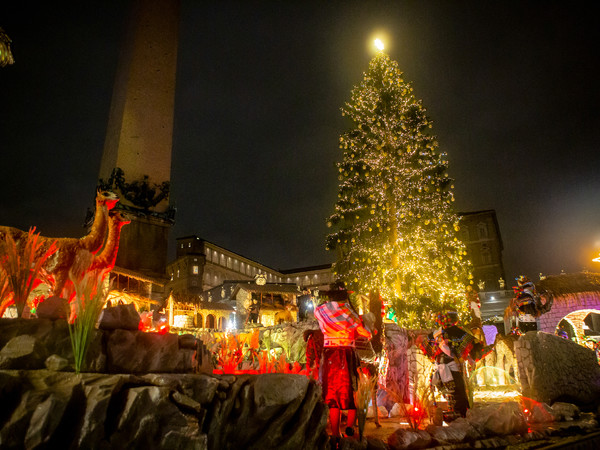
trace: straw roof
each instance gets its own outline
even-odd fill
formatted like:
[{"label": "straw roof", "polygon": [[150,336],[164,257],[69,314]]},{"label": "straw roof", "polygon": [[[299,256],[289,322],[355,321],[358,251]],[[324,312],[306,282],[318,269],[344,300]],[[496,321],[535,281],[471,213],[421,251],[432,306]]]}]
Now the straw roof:
[{"label": "straw roof", "polygon": [[547,278],[536,283],[537,292],[551,291],[555,296],[560,296],[588,292],[600,293],[600,274],[596,273],[583,273],[565,274],[549,276]]},{"label": "straw roof", "polygon": [[234,287],[230,296],[234,297],[240,289],[249,292],[253,293],[274,294],[278,294],[282,295],[287,294],[293,294],[297,295],[301,294],[296,284],[268,283],[264,285],[258,285],[252,281],[248,283],[239,283]]}]

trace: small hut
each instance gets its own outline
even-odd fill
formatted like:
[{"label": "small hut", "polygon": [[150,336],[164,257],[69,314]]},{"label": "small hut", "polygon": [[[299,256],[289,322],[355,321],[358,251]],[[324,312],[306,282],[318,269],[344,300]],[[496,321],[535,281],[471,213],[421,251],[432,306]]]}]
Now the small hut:
[{"label": "small hut", "polygon": [[[237,311],[245,315],[248,308],[252,300],[256,299],[260,306],[260,323],[266,326],[276,325],[284,321],[297,321],[297,296],[302,294],[296,284],[282,283],[274,283],[258,284],[252,281],[241,281],[231,288],[231,298],[235,299]],[[290,314],[285,315],[286,311]]]}]

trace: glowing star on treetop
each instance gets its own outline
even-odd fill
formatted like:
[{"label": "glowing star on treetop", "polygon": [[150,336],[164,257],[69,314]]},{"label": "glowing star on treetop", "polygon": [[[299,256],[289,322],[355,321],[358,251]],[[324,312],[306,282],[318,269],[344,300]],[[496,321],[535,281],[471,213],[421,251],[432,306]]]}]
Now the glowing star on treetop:
[{"label": "glowing star on treetop", "polygon": [[382,51],[384,50],[384,46],[383,42],[379,39],[375,39],[374,43],[376,48],[380,51]]}]

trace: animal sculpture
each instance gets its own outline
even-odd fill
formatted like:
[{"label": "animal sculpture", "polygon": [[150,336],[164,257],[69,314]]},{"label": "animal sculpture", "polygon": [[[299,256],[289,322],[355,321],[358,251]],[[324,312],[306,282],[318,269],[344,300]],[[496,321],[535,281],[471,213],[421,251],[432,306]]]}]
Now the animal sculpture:
[{"label": "animal sculpture", "polygon": [[115,265],[118,252],[121,230],[123,226],[132,222],[123,216],[120,211],[110,211],[109,215],[108,236],[105,244],[101,252],[95,255],[92,260],[89,270],[112,270]]},{"label": "animal sculpture", "polygon": [[[107,234],[108,222],[108,211],[114,208],[119,199],[115,194],[109,191],[105,191],[98,189],[96,197],[96,204],[94,220],[89,233],[81,238],[54,238],[39,236],[43,243],[40,250],[42,253],[56,241],[57,252],[45,263],[44,268],[53,282],[51,289],[53,295],[64,298],[71,297],[73,289],[68,289],[67,297],[63,295],[66,285],[71,284],[69,277],[69,272],[77,260],[85,260],[84,254],[88,253],[95,254],[102,248]],[[7,233],[11,233],[17,243],[27,236],[27,232],[11,227],[2,226],[0,230],[0,240],[4,239]]]}]

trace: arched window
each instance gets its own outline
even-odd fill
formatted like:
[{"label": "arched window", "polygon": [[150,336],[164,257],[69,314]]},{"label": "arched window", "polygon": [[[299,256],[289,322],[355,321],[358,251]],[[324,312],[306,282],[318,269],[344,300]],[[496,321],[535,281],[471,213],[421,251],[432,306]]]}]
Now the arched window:
[{"label": "arched window", "polygon": [[485,222],[481,222],[477,224],[478,235],[479,239],[484,239],[488,238],[488,227],[486,223]]},{"label": "arched window", "polygon": [[461,225],[461,230],[462,238],[463,242],[469,242],[470,240],[470,235],[468,226],[464,225],[462,227]]},{"label": "arched window", "polygon": [[488,245],[487,244],[483,244],[481,248],[481,252],[482,264],[486,265],[487,264],[491,264],[492,262],[492,258],[490,249]]},{"label": "arched window", "polygon": [[224,331],[226,329],[225,325],[225,321],[223,317],[219,317],[218,320],[218,329]]},{"label": "arched window", "polygon": [[199,328],[203,328],[203,315],[199,313],[197,313],[196,316],[196,327]]},{"label": "arched window", "polygon": [[213,314],[209,314],[206,319],[206,328],[213,329],[215,328],[215,317]]}]

